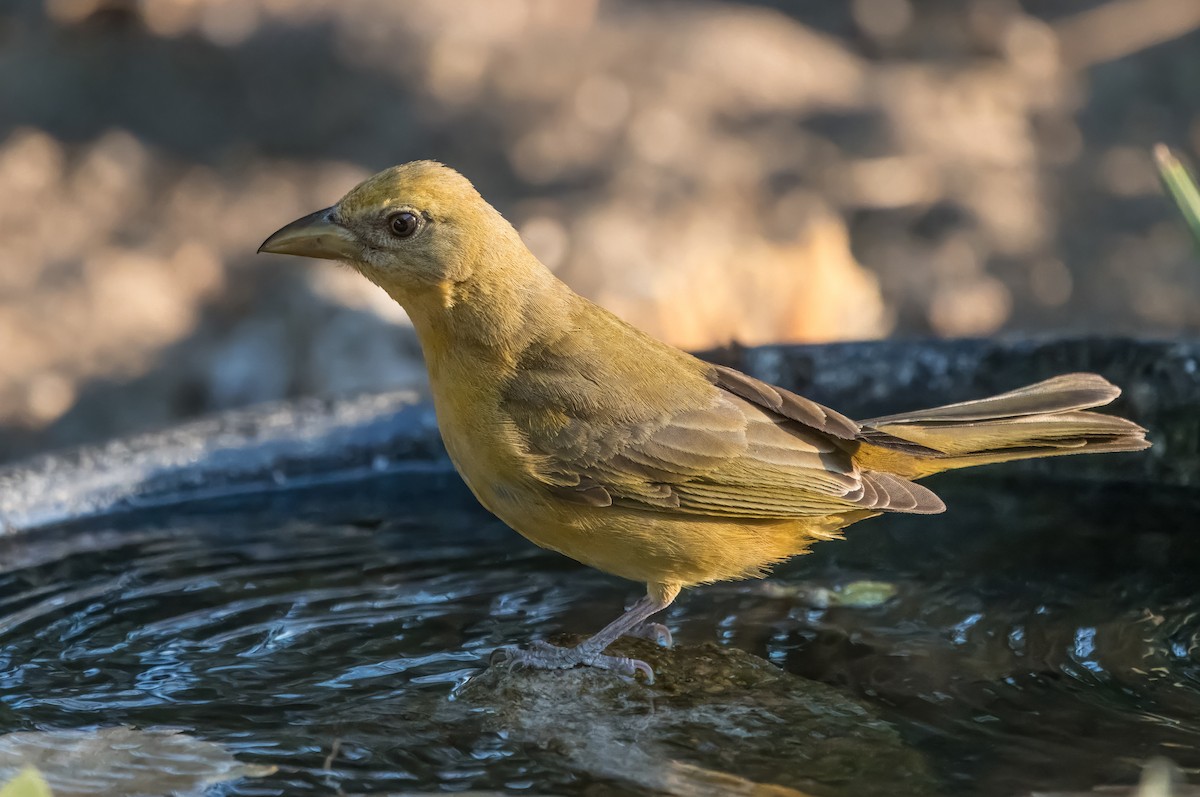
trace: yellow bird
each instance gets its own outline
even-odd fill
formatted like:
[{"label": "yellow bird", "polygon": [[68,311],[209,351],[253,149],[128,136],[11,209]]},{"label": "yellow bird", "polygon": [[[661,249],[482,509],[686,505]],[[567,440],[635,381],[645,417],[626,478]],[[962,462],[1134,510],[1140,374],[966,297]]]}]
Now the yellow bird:
[{"label": "yellow bird", "polygon": [[685,586],[760,576],[773,564],[806,551],[813,541],[835,538],[851,523],[886,512],[939,513],[944,502],[914,480],[945,470],[1023,458],[1145,449],[1144,428],[1123,419],[1086,410],[1111,402],[1121,391],[1097,374],[1068,374],[991,398],[857,422],[819,404],[730,368],[707,363],[651,337],[571,291],[534,257],[514,229],[459,173],[435,162],[420,161],[393,167],[365,180],[334,205],[289,224],[270,236],[258,251],[346,261],[405,308],[421,342],[442,437],[457,470],[483,505],[530,541],[602,571],[647,584],[647,594],[614,622],[572,649],[541,643],[506,650],[514,663],[547,669],[589,665],[653,679],[646,663],[603,653],[620,635],[660,633],[648,618],[667,607]]}]

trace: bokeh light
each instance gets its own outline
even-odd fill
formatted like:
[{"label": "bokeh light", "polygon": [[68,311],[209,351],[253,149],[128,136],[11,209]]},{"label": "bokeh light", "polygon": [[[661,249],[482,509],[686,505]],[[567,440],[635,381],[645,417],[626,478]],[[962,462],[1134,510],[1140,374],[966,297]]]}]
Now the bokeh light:
[{"label": "bokeh light", "polygon": [[1148,149],[1160,139],[1195,158],[1200,137],[1200,5],[1175,1],[859,0],[843,3],[408,0],[16,0],[0,13],[0,459],[173,422],[198,413],[293,396],[424,386],[419,348],[398,307],[346,268],[253,256],[257,244],[278,225],[331,202],[373,169],[427,156],[460,168],[508,216],[534,251],[575,289],[663,339],[687,348],[888,336],[1077,333],[1186,335],[1200,327],[1200,274],[1194,249],[1160,191]]}]

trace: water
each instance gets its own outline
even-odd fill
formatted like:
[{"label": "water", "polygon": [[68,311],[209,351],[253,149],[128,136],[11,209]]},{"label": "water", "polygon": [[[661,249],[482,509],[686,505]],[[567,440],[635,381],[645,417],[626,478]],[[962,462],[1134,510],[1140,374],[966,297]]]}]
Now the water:
[{"label": "water", "polygon": [[[241,760],[280,767],[274,776],[218,786],[214,793],[268,795],[489,789],[595,795],[638,793],[636,786],[574,772],[553,757],[461,717],[450,724],[438,712],[499,645],[561,630],[594,631],[638,596],[638,588],[529,546],[471,504],[461,487],[445,482],[420,490],[404,475],[124,519],[119,526],[91,524],[0,546],[0,732],[123,724],[176,727],[225,745]],[[875,519],[851,528],[846,542],[825,543],[779,570],[771,581],[709,586],[687,593],[665,618],[683,644],[715,639],[767,658],[786,670],[840,686],[871,703],[928,759],[946,794],[1016,795],[1134,782],[1141,761],[1164,754],[1186,768],[1200,767],[1200,548],[1194,527],[1200,495],[1163,489],[1152,494],[1119,485],[1014,482],[972,476],[934,481],[952,511],[940,517]],[[863,580],[884,581],[896,596],[877,605],[840,606],[828,594]]]}]

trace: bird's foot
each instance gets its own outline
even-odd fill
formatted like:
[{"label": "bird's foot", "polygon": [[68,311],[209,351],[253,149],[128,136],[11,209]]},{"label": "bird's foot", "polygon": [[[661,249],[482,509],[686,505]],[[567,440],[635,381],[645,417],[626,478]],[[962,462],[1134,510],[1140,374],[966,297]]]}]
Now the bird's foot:
[{"label": "bird's foot", "polygon": [[514,646],[499,648],[492,654],[491,661],[492,665],[506,665],[511,669],[518,667],[537,669],[569,669],[579,666],[587,666],[610,671],[622,676],[636,679],[638,673],[642,674],[648,684],[654,683],[653,669],[644,661],[625,657],[608,655],[585,648],[586,643],[572,648],[561,647],[542,641],[532,641],[527,649]]},{"label": "bird's foot", "polygon": [[673,648],[673,639],[672,634],[668,627],[660,623],[646,621],[636,626],[622,636],[645,639],[665,648]]}]

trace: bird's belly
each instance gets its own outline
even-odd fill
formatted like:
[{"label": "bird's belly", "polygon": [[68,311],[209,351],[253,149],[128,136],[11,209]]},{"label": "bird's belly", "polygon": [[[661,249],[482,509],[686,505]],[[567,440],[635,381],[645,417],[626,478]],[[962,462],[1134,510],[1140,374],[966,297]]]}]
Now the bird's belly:
[{"label": "bird's belly", "polygon": [[604,572],[643,583],[688,585],[724,580],[759,576],[772,564],[805,551],[812,539],[796,521],[758,521],[738,522],[631,509],[619,506],[595,507],[565,502],[552,496],[520,496],[507,490],[498,490],[484,503],[498,517],[536,545],[555,551]]},{"label": "bird's belly", "polygon": [[[770,565],[806,550],[812,540],[801,520],[737,520],[636,509],[619,505],[600,507],[568,501],[555,495],[527,474],[527,464],[516,449],[504,445],[504,435],[481,427],[476,423],[441,423],[444,442],[455,467],[483,506],[534,544],[563,554],[589,566],[617,576],[646,583],[686,585],[760,575]],[[449,408],[438,406],[440,416]]]}]

